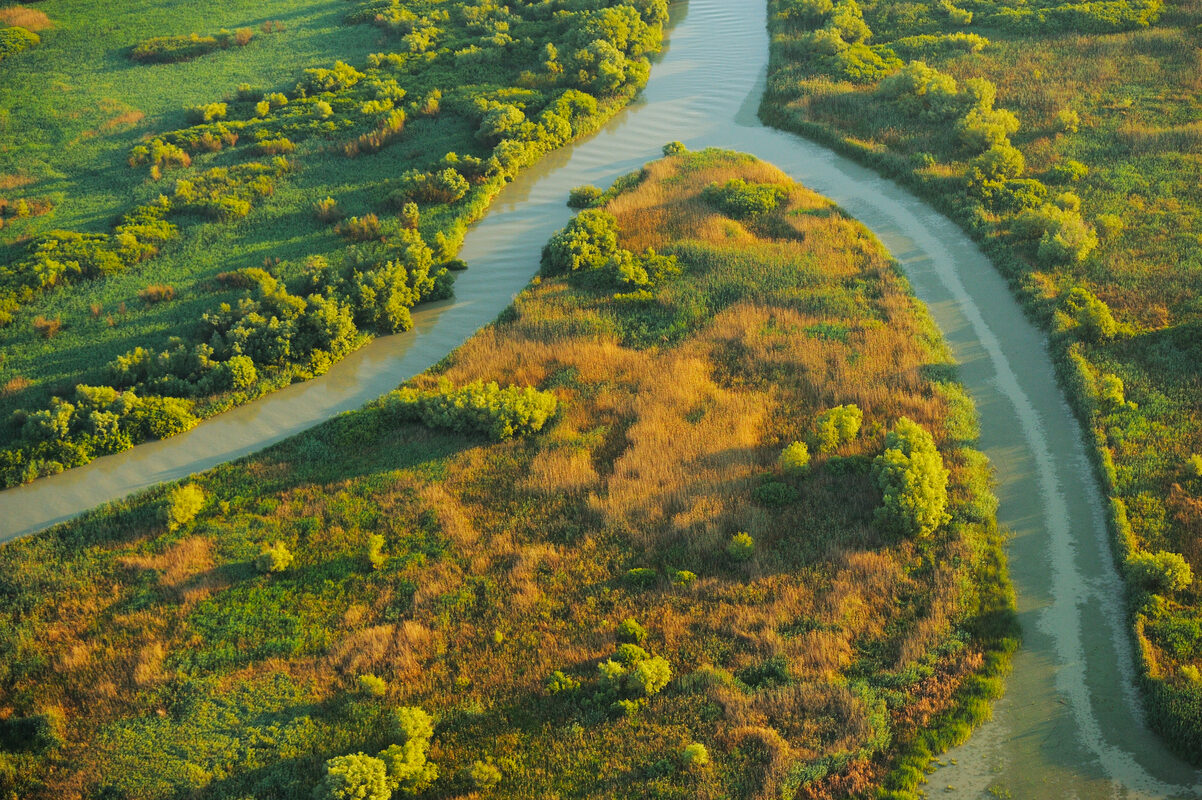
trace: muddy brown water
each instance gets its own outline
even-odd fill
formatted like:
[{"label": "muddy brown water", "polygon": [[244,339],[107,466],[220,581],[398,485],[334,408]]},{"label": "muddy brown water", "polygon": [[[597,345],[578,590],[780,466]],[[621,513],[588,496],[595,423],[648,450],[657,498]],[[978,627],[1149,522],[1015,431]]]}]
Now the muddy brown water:
[{"label": "muddy brown water", "polygon": [[764,0],[694,0],[674,8],[670,44],[642,95],[595,136],[550,155],[507,187],[467,238],[461,255],[471,267],[456,283],[454,299],[419,309],[414,332],[375,340],[320,377],[208,420],[184,435],[153,443],[0,494],[0,541],[56,524],[100,503],[246,455],[338,414],[361,406],[436,362],[502,311],[537,269],[540,246],[571,216],[564,203],[569,188],[587,183],[603,186],[658,155],[664,142],[680,140],[693,149],[712,145],[749,152],[777,165],[806,186],[831,198],[870,228],[895,255],[951,345],[982,418],[982,446],[998,471],[1001,522],[1014,533],[1009,549],[1025,642],[994,715],[965,745],[945,755],[925,790],[931,797],[1063,800],[1202,797],[1202,774],[1173,756],[1144,723],[1134,682],[1135,666],[1123,608],[1123,589],[1114,567],[1099,494],[1079,428],[1056,382],[1043,335],[1030,323],[991,264],[955,224],[900,187],[816,144],[760,125],[755,115],[764,84],[768,45]]}]

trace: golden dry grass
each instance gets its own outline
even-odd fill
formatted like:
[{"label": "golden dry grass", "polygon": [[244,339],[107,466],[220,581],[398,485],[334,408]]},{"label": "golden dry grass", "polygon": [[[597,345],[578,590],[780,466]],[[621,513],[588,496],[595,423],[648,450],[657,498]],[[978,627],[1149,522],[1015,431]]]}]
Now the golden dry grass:
[{"label": "golden dry grass", "polygon": [[52,27],[53,23],[45,13],[37,9],[17,4],[0,8],[0,26],[18,26],[36,32]]}]

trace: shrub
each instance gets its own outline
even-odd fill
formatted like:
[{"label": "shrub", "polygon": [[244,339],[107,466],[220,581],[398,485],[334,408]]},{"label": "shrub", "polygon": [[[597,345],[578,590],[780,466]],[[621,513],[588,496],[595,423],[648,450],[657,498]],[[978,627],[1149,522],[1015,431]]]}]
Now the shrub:
[{"label": "shrub", "polygon": [[400,221],[403,227],[414,230],[418,228],[420,221],[420,213],[418,205],[413,202],[405,202],[402,206],[399,216]]},{"label": "shrub", "polygon": [[385,695],[387,691],[387,682],[371,673],[358,676],[357,683],[359,690],[364,694],[375,697],[381,697]]},{"label": "shrub", "polygon": [[292,564],[294,556],[282,541],[277,540],[273,545],[264,545],[255,562],[256,568],[263,574],[284,572]]},{"label": "shrub", "polygon": [[567,204],[570,208],[581,209],[592,207],[603,194],[602,190],[597,187],[590,185],[585,185],[574,188],[570,192]]},{"label": "shrub", "polygon": [[388,786],[386,764],[381,759],[358,753],[351,755],[334,757],[325,762],[325,774],[323,780],[314,790],[313,797],[317,800],[389,800],[391,792]]},{"label": "shrub", "polygon": [[1004,109],[985,109],[976,106],[958,121],[956,128],[958,137],[962,143],[973,151],[981,152],[998,145],[1009,144],[1009,137],[1019,130],[1019,121],[1013,113]]},{"label": "shrub", "polygon": [[670,580],[673,586],[680,587],[686,587],[693,584],[697,578],[696,574],[687,570],[673,570],[670,575]]},{"label": "shrub", "polygon": [[206,123],[226,118],[228,110],[228,105],[223,102],[214,102],[198,106],[190,107],[187,111],[189,118],[196,123]]},{"label": "shrub", "polygon": [[173,531],[190,522],[195,518],[205,503],[205,496],[203,491],[199,486],[190,483],[172,489],[167,496],[161,510],[161,516],[169,531]]},{"label": "shrub", "polygon": [[433,732],[433,719],[420,707],[401,707],[396,713],[398,743],[390,746],[380,753],[379,758],[385,763],[387,784],[391,791],[407,796],[415,796],[430,786],[438,776],[438,766],[428,760],[428,752]]},{"label": "shrub", "polygon": [[1049,171],[1049,174],[1052,179],[1059,182],[1064,183],[1076,182],[1088,175],[1089,169],[1084,163],[1073,159],[1066,159],[1054,165]]},{"label": "shrub", "polygon": [[1064,296],[1063,307],[1068,316],[1082,332],[1085,338],[1095,341],[1102,341],[1112,339],[1117,332],[1118,326],[1108,306],[1084,287],[1075,287]]},{"label": "shrub", "polygon": [[930,434],[918,424],[903,417],[886,436],[886,450],[873,461],[873,474],[883,494],[882,506],[876,512],[877,522],[885,528],[905,536],[928,536],[949,520],[951,516],[946,513],[948,472]]},{"label": "shrub", "polygon": [[319,221],[327,223],[339,219],[341,215],[337,207],[336,201],[331,197],[327,197],[314,203],[314,211]]},{"label": "shrub", "polygon": [[502,389],[496,382],[476,381],[456,389],[447,382],[442,382],[437,390],[421,392],[407,387],[389,395],[389,404],[404,420],[419,420],[431,427],[447,428],[462,433],[484,433],[499,441],[515,436],[537,433],[556,413],[558,402],[554,394],[529,387],[509,386]]},{"label": "shrub", "polygon": [[664,156],[672,156],[687,152],[687,148],[681,141],[673,141],[663,145],[662,152]]},{"label": "shrub", "polygon": [[787,193],[784,188],[775,184],[757,184],[734,178],[721,185],[713,182],[702,191],[702,198],[729,216],[740,219],[756,216],[774,210],[785,197]]},{"label": "shrub", "polygon": [[841,445],[852,442],[858,434],[863,421],[863,413],[854,403],[834,407],[824,412],[815,421],[814,441],[819,452],[825,454],[837,450]]},{"label": "shrub", "polygon": [[556,670],[545,680],[544,685],[548,694],[551,695],[574,691],[580,687],[581,682],[567,675],[561,671]]},{"label": "shrub", "polygon": [[985,195],[995,185],[1020,176],[1025,168],[1025,159],[1022,153],[1007,141],[995,144],[970,162],[967,171],[968,187],[979,195]]},{"label": "shrub", "polygon": [[1186,471],[1193,477],[1202,478],[1202,455],[1196,454],[1192,454],[1186,461]]},{"label": "shrub", "polygon": [[35,33],[23,27],[13,26],[0,28],[0,62],[11,56],[36,45],[40,42],[40,37]]},{"label": "shrub", "polygon": [[1080,121],[1079,115],[1076,111],[1070,108],[1066,108],[1059,111],[1056,116],[1056,125],[1058,130],[1065,133],[1078,133]]},{"label": "shrub", "polygon": [[726,553],[730,559],[737,562],[748,561],[754,554],[755,546],[754,539],[747,532],[738,532],[732,536],[726,547]]},{"label": "shrub", "polygon": [[1189,564],[1180,554],[1166,551],[1159,551],[1154,554],[1147,552],[1137,552],[1128,558],[1126,564],[1129,573],[1138,585],[1151,592],[1163,594],[1178,592],[1191,584],[1193,575]]},{"label": "shrub", "polygon": [[658,580],[658,574],[655,569],[642,567],[629,569],[625,574],[625,581],[635,587],[644,588],[648,588],[655,585]]},{"label": "shrub", "polygon": [[286,137],[280,136],[281,137],[260,140],[257,144],[256,150],[261,155],[277,155],[288,154],[294,152],[296,147],[294,143]]},{"label": "shrub", "polygon": [[379,219],[373,212],[361,217],[352,217],[338,224],[335,229],[337,233],[353,241],[362,242],[377,240],[383,238],[383,229]]},{"label": "shrub", "polygon": [[139,293],[139,297],[144,303],[152,304],[172,300],[175,296],[175,290],[171,285],[161,284],[153,284],[148,286]]},{"label": "shrub", "polygon": [[703,767],[709,764],[709,754],[707,748],[701,743],[694,742],[686,746],[682,752],[682,760],[683,764],[686,769],[695,769]]},{"label": "shrub", "polygon": [[625,618],[617,627],[615,637],[619,642],[638,644],[642,644],[647,637],[647,630],[642,626],[633,618]]},{"label": "shrub", "polygon": [[369,565],[374,569],[381,569],[387,562],[387,557],[383,551],[385,541],[383,536],[379,534],[372,534],[369,536],[366,553]]},{"label": "shrub", "polygon": [[502,781],[502,774],[500,770],[491,760],[487,761],[476,760],[472,765],[468,773],[471,784],[476,790],[488,790],[496,787]]},{"label": "shrub", "polygon": [[189,60],[206,54],[215,50],[220,46],[215,36],[203,36],[193,33],[188,35],[182,35],[155,37],[139,42],[130,53],[130,57],[136,61],[148,63],[168,63]]},{"label": "shrub", "polygon": [[756,487],[752,493],[755,500],[763,505],[771,507],[781,507],[795,502],[798,497],[797,491],[790,485],[777,481],[768,481]]},{"label": "shrub", "polygon": [[787,474],[798,475],[805,473],[808,469],[810,461],[810,452],[805,442],[795,441],[782,450],[778,462],[782,470]]},{"label": "shrub", "polygon": [[606,265],[610,257],[617,252],[617,219],[608,212],[598,209],[587,209],[582,211],[561,230],[552,236],[542,253],[542,269],[547,274],[557,274],[582,270],[598,269]]},{"label": "shrub", "polygon": [[1114,214],[1100,214],[1094,221],[1096,229],[1103,239],[1112,239],[1123,231],[1125,224],[1122,218]]}]

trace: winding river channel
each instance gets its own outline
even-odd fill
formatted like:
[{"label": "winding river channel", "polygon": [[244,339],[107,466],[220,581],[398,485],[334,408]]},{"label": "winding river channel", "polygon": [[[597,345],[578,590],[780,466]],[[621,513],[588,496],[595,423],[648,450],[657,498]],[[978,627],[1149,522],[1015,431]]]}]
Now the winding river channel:
[{"label": "winding river channel", "polygon": [[764,0],[691,0],[675,8],[669,46],[642,95],[598,134],[549,156],[506,188],[467,238],[461,255],[471,267],[456,283],[454,299],[420,309],[413,332],[376,340],[317,379],[293,386],[203,423],[189,433],[98,460],[91,465],[0,493],[0,542],[35,531],[114,498],[245,455],[375,398],[433,364],[503,310],[536,270],[541,246],[570,216],[564,202],[569,189],[586,182],[602,186],[657,156],[665,141],[681,140],[692,149],[715,146],[747,151],[773,163],[810,188],[830,197],[869,227],[896,256],[953,348],[982,418],[982,446],[998,470],[1001,522],[1014,533],[1009,549],[1025,641],[992,721],[978,730],[966,745],[943,757],[927,788],[930,797],[1050,799],[1202,797],[1202,774],[1174,757],[1144,724],[1134,681],[1135,666],[1124,614],[1122,586],[1114,568],[1099,495],[1079,429],[1058,387],[1042,334],[1028,321],[995,269],[956,225],[898,186],[814,143],[762,126],[755,116],[766,72],[768,46]]}]

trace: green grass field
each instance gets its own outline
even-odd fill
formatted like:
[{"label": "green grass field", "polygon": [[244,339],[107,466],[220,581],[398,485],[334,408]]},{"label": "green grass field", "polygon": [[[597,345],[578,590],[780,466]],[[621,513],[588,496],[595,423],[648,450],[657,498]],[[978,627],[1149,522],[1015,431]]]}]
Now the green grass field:
[{"label": "green grass field", "polygon": [[[830,203],[749,156],[713,151],[678,154],[647,166],[554,238],[542,273],[504,316],[403,389],[254,456],[195,477],[187,488],[161,487],[0,549],[0,708],[0,797],[215,798],[372,797],[755,798],[802,790],[810,798],[857,796],[883,786],[892,798],[913,798],[930,759],[987,717],[1013,646],[1013,615],[985,459],[972,448],[976,418],[932,323],[879,243]],[[518,397],[498,390],[477,415],[439,402],[479,380],[534,388]],[[897,467],[930,490],[920,495],[884,477]],[[508,417],[520,435],[493,439],[479,432]],[[372,754],[405,743],[404,762],[387,765]],[[353,753],[360,778],[338,778]]]}]

